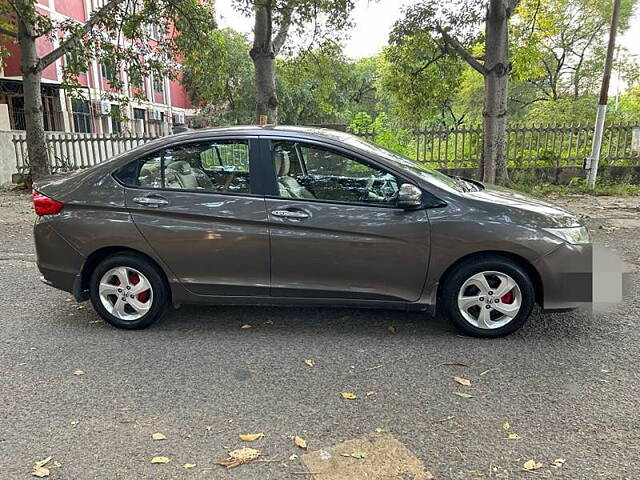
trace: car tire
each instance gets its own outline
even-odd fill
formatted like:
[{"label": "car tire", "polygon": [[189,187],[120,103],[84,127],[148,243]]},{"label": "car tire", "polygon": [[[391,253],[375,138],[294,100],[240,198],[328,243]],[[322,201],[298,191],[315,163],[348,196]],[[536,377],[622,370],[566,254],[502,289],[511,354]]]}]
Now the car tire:
[{"label": "car tire", "polygon": [[144,329],[159,319],[166,311],[169,299],[169,290],[163,273],[151,262],[140,255],[125,253],[109,256],[97,265],[91,274],[89,287],[91,302],[96,312],[106,321],[116,327],[126,329]]},{"label": "car tire", "polygon": [[[444,278],[439,300],[442,312],[453,324],[456,328],[465,334],[476,337],[493,338],[509,335],[523,326],[529,317],[535,302],[535,291],[532,281],[524,268],[509,258],[496,255],[486,255],[472,258],[457,265]],[[507,289],[506,293],[502,294]]]}]

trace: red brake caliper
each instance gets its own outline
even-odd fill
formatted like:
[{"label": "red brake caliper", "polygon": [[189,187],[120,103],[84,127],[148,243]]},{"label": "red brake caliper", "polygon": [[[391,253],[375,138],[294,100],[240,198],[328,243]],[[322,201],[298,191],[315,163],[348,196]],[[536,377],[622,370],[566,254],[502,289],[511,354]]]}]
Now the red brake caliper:
[{"label": "red brake caliper", "polygon": [[500,298],[503,303],[510,304],[513,302],[513,295],[511,290],[504,295]]},{"label": "red brake caliper", "polygon": [[[137,298],[140,302],[145,303],[149,298],[149,290],[142,292],[137,295]],[[129,281],[134,285],[138,284],[140,280],[139,276],[134,272],[131,272],[130,276],[129,277]]]}]

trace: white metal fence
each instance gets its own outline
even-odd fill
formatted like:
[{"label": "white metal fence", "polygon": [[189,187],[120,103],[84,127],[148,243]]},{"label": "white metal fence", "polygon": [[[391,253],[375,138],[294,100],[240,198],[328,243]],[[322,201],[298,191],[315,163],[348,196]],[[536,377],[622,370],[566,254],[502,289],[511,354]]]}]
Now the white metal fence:
[{"label": "white metal fence", "polygon": [[[593,135],[593,125],[516,125],[508,125],[506,132],[506,154],[508,166],[517,168],[581,166],[584,158],[590,154]],[[469,126],[462,125],[455,127],[435,126],[413,131],[410,148],[415,159],[435,168],[453,168],[476,167],[483,153],[483,130],[481,125]],[[622,124],[605,126],[601,155],[602,162],[606,165],[640,165],[640,127],[633,124]],[[377,138],[377,132],[357,132],[358,134],[375,142]]]},{"label": "white metal fence", "polygon": [[[589,125],[528,125],[511,125],[507,128],[506,149],[508,167],[527,168],[543,166],[560,167],[581,165],[584,157],[590,154],[593,127]],[[415,159],[435,168],[453,168],[476,167],[482,155],[483,132],[481,126],[460,126],[456,127],[433,127],[414,131],[407,146],[413,153]],[[97,164],[157,137],[148,135],[46,132],[52,171],[57,172],[81,169]],[[606,125],[602,150],[602,160],[605,165],[640,165],[640,126],[627,124],[625,125]],[[29,168],[25,132],[13,132],[13,139],[16,161],[16,172],[28,174]],[[356,132],[361,136],[376,141],[377,132]]]},{"label": "white metal fence", "polygon": [[[80,169],[92,166],[107,160],[118,154],[122,153],[157,137],[147,135],[125,134],[72,133],[60,132],[47,132],[46,137],[49,153],[51,168],[53,172],[60,172]],[[27,150],[26,137],[24,132],[13,133],[13,141],[16,159],[16,172],[24,174],[29,173],[29,164]]]}]

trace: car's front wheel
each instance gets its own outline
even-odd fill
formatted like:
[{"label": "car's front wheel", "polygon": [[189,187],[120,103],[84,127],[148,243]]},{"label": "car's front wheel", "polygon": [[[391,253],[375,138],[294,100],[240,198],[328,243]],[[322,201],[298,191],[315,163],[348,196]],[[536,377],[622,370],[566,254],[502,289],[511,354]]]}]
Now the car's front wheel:
[{"label": "car's front wheel", "polygon": [[90,296],[92,304],[97,313],[105,320],[116,327],[128,329],[141,329],[148,326],[160,318],[166,309],[168,301],[168,290],[162,275],[154,265],[142,256],[131,254],[117,254],[104,259],[93,271],[90,280]]},{"label": "car's front wheel", "polygon": [[498,337],[508,335],[521,327],[529,317],[535,302],[535,292],[532,282],[527,273],[521,266],[507,257],[493,256],[483,256],[471,259],[459,265],[445,277],[440,299],[445,314],[458,329],[467,334],[479,337]]}]

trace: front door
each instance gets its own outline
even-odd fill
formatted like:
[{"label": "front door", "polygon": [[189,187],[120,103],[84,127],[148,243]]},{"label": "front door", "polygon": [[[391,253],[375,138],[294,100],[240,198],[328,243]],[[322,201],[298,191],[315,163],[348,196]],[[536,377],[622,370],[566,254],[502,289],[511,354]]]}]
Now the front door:
[{"label": "front door", "polygon": [[150,245],[185,287],[196,295],[269,295],[269,236],[264,196],[252,193],[256,191],[253,171],[259,145],[257,139],[217,139],[179,144],[150,154],[140,159],[130,167],[134,171],[132,184],[126,188],[126,204],[132,214],[133,220]]},{"label": "front door", "polygon": [[426,210],[406,211],[395,206],[400,179],[363,159],[322,145],[286,140],[272,140],[269,146],[277,182],[277,194],[266,199],[271,233],[271,296],[283,297],[341,298],[398,301],[414,301],[420,298],[427,272],[429,253],[429,225]]}]

